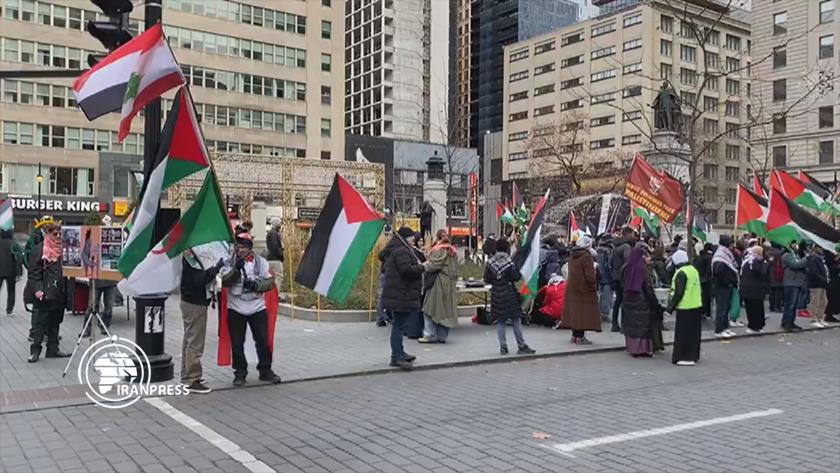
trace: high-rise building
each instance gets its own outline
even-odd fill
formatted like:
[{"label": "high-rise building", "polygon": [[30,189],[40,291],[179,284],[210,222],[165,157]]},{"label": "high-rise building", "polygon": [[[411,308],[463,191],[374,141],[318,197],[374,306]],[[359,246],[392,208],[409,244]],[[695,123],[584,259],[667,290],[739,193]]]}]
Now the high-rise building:
[{"label": "high-rise building", "polygon": [[592,5],[599,8],[599,15],[608,15],[620,10],[639,4],[643,0],[593,0]]},{"label": "high-rise building", "polygon": [[840,55],[840,0],[799,1],[795,0],[752,0],[753,21],[752,26],[754,56],[758,60],[753,66],[753,109],[766,126],[752,135],[752,159],[756,168],[765,171],[772,167],[805,170],[821,181],[834,182],[840,167]]},{"label": "high-rise building", "polygon": [[576,22],[580,13],[579,2],[571,0],[454,0],[457,11],[454,22],[453,40],[456,44],[455,53],[451,59],[455,72],[451,101],[454,105],[451,118],[455,124],[453,130],[459,145],[479,148],[483,146],[481,135],[488,131],[496,131],[502,128],[503,49],[505,45],[530,38]]},{"label": "high-rise building", "polygon": [[[210,151],[319,159],[344,159],[343,111],[344,17],[341,2],[326,0],[311,1],[287,0],[180,0],[162,2],[164,31],[188,81]],[[116,141],[119,114],[111,114],[91,122],[76,108],[70,88],[73,79],[4,79],[0,85],[0,118],[4,137],[0,146],[0,193],[35,197],[39,189],[36,178],[41,163],[41,191],[48,213],[56,213],[66,221],[78,221],[82,216],[68,209],[91,208],[65,202],[110,202],[118,198],[130,200],[137,197],[136,167],[143,152],[143,118],[135,118],[131,134],[121,144]],[[85,30],[88,19],[106,20],[92,3],[79,0],[4,0],[0,5],[0,67],[4,70],[53,70],[85,68],[88,53],[103,53],[103,47]],[[143,25],[143,7],[136,7],[130,16],[134,35]],[[31,208],[16,212],[21,219],[38,214],[33,199]],[[116,156],[135,156],[119,165],[101,163]],[[164,99],[164,115],[172,102]],[[164,97],[171,100],[174,91]]]},{"label": "high-rise building", "polygon": [[345,129],[348,134],[378,136],[422,141],[445,142],[449,136],[447,107],[449,84],[449,2],[428,0],[346,0],[345,5]]},{"label": "high-rise building", "polygon": [[[630,160],[636,152],[650,147],[651,128],[654,122],[651,105],[664,81],[668,80],[683,100],[683,112],[698,117],[694,146],[706,150],[697,170],[705,208],[712,223],[723,226],[734,224],[735,183],[746,175],[749,146],[745,125],[749,119],[747,107],[750,31],[743,12],[712,9],[706,0],[647,0],[641,3],[505,47],[502,154],[502,173],[505,181],[568,173],[552,156],[572,157],[567,150],[577,150],[576,163],[594,169],[611,167]],[[681,20],[686,10],[695,18],[703,14],[715,23],[702,48]],[[558,137],[553,142],[559,150],[550,149],[553,138],[541,139],[546,134]],[[699,102],[699,116],[690,107]]]}]

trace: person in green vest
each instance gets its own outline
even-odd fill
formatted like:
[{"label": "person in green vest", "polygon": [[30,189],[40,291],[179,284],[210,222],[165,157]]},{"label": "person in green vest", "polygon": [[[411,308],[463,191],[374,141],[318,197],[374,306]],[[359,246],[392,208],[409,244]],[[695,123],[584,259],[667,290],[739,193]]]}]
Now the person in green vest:
[{"label": "person in green vest", "polygon": [[703,310],[701,285],[698,271],[694,266],[689,264],[686,252],[678,252],[673,255],[672,260],[676,269],[671,285],[671,297],[667,311],[672,313],[676,310],[676,321],[672,359],[672,363],[681,366],[693,366],[700,359],[700,350]]}]

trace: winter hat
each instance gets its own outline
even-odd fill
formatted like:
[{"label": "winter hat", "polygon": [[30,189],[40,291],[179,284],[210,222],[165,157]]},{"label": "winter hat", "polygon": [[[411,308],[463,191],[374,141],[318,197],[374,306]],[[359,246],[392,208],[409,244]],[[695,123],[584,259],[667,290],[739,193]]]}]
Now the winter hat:
[{"label": "winter hat", "polygon": [[719,239],[719,244],[720,246],[729,247],[733,244],[733,239],[731,236],[727,235],[721,235]]},{"label": "winter hat", "polygon": [[674,265],[678,266],[683,264],[688,263],[688,254],[684,251],[677,251],[672,255],[671,259]]},{"label": "winter hat", "polygon": [[250,234],[245,232],[243,232],[236,235],[235,243],[241,245],[253,248],[253,240]]},{"label": "winter hat", "polygon": [[397,233],[400,236],[404,239],[406,239],[410,237],[413,237],[415,233],[411,228],[405,226],[400,228],[399,229]]}]

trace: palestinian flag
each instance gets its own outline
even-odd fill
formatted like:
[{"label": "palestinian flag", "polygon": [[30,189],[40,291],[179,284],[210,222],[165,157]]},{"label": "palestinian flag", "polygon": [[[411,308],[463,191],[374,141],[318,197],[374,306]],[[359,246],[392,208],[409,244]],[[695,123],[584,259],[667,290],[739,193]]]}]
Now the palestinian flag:
[{"label": "palestinian flag", "polygon": [[[125,259],[129,248],[128,244],[119,262],[120,270],[126,278],[118,284],[121,293],[133,296],[168,293],[176,288],[180,282],[181,266],[181,255],[187,249],[210,242],[222,241],[233,242],[233,236],[214,171],[210,170],[205,175],[203,184],[193,203],[169,232],[152,250],[147,252],[127,274],[123,269],[123,263],[133,261],[138,257],[134,254]],[[131,247],[132,252],[140,248],[136,245]]]},{"label": "palestinian flag", "polygon": [[210,165],[209,157],[195,116],[195,112],[186,89],[181,89],[176,97],[163,129],[158,155],[149,175],[144,178],[140,201],[133,211],[133,218],[126,226],[131,229],[118,264],[119,271],[128,279],[135,269],[147,256],[149,252],[158,242],[154,241],[155,219],[160,202],[160,194],[177,181]]},{"label": "palestinian flag", "polygon": [[753,179],[753,192],[757,195],[765,199],[769,196],[766,188],[757,175],[758,174],[754,174]]},{"label": "palestinian flag", "polygon": [[5,231],[10,231],[13,227],[13,215],[12,200],[8,198],[7,200],[0,202],[0,230]]},{"label": "palestinian flag", "polygon": [[313,230],[295,277],[295,281],[336,302],[343,303],[375,243],[382,231],[384,224],[384,217],[373,209],[351,184],[336,173],[332,186]]},{"label": "palestinian flag", "polygon": [[655,238],[658,238],[660,233],[660,221],[659,217],[634,203],[632,204],[633,210],[630,225],[639,228],[643,224],[647,232]]},{"label": "palestinian flag", "polygon": [[832,193],[828,186],[824,184],[812,176],[808,173],[804,171],[800,170],[798,177],[801,182],[813,189],[817,191],[823,198],[827,200],[831,198]]},{"label": "palestinian flag", "polygon": [[510,210],[506,207],[504,207],[504,213],[501,215],[500,220],[503,223],[512,225],[514,222],[514,217]]},{"label": "palestinian flag", "polygon": [[820,212],[831,212],[834,210],[829,202],[826,201],[824,197],[820,195],[820,191],[818,187],[813,185],[807,185],[795,177],[782,170],[774,170],[771,179],[771,184],[773,188],[779,191],[786,197],[795,203],[804,207]]},{"label": "palestinian flag", "polygon": [[570,211],[569,218],[570,229],[569,233],[571,242],[574,242],[582,236],[586,234],[585,230],[581,230],[577,223],[574,213]]},{"label": "palestinian flag", "polygon": [[762,197],[751,191],[739,183],[736,199],[736,228],[746,230],[758,236],[766,236],[767,232],[766,224],[768,212],[768,202],[766,198]]},{"label": "palestinian flag", "polygon": [[700,241],[704,243],[708,242],[708,236],[712,230],[712,226],[704,214],[700,210],[696,209],[692,212],[691,211],[692,217],[691,234]]},{"label": "palestinian flag", "polygon": [[109,54],[101,61],[76,80],[72,86],[75,99],[88,119],[92,120],[110,112],[120,111],[122,116],[117,139],[121,142],[130,131],[132,119],[144,106],[167,91],[185,83],[185,78],[164,36],[159,22]]},{"label": "palestinian flag", "polygon": [[538,284],[540,265],[540,248],[542,231],[544,220],[544,209],[550,190],[550,188],[536,206],[534,213],[529,225],[526,237],[523,244],[513,257],[515,265],[521,274],[523,282],[520,292],[524,297],[535,297],[539,288]]},{"label": "palestinian flag", "polygon": [[840,243],[840,230],[832,227],[793,202],[774,187],[771,191],[767,223],[768,238],[778,243],[786,246],[795,241],[802,239],[806,239],[831,252],[836,252],[838,243]]}]

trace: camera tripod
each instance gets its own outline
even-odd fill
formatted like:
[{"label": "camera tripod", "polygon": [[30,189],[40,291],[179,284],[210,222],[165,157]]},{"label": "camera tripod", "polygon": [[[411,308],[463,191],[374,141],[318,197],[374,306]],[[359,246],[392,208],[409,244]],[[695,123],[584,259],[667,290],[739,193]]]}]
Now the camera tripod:
[{"label": "camera tripod", "polygon": [[[83,339],[90,338],[92,344],[96,342],[95,330],[93,330],[92,322],[95,316],[95,318],[109,340],[111,338],[111,334],[102,319],[99,313],[95,287],[96,286],[95,279],[91,278],[89,288],[89,301],[84,323],[81,331],[78,336],[73,350],[70,356],[61,377],[66,377],[67,372]],[[85,333],[90,329],[89,335]]]}]

